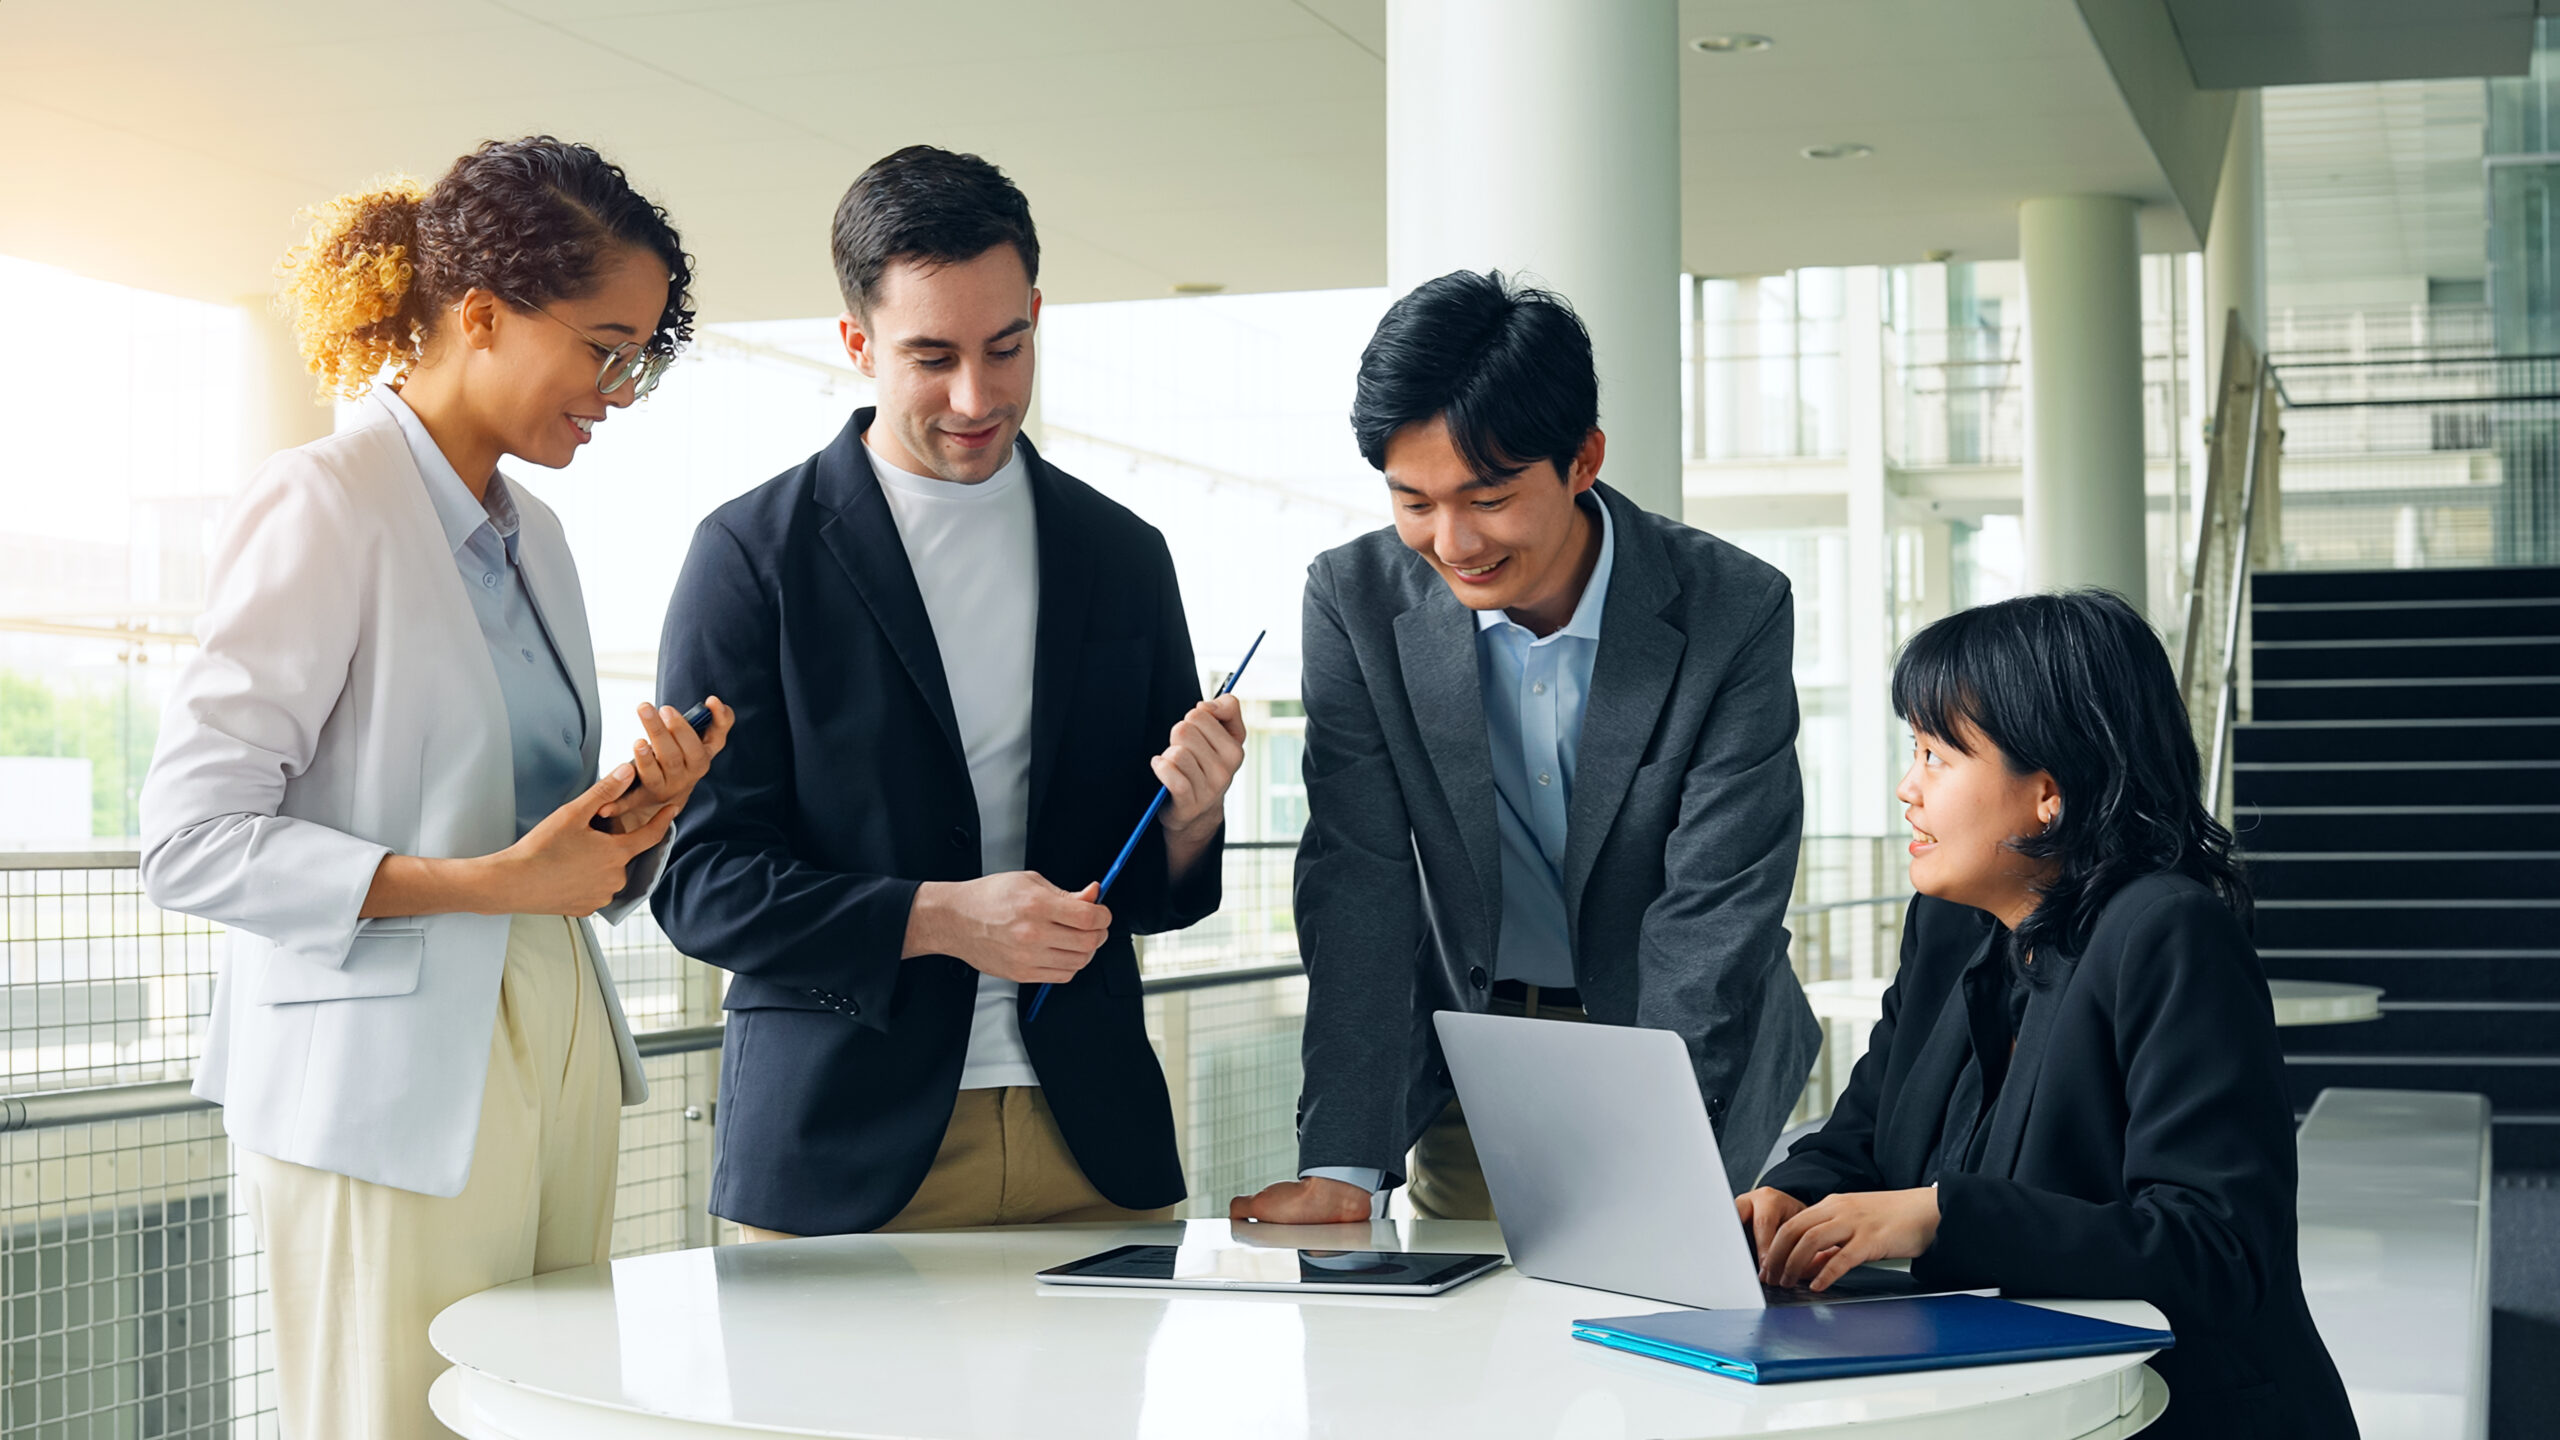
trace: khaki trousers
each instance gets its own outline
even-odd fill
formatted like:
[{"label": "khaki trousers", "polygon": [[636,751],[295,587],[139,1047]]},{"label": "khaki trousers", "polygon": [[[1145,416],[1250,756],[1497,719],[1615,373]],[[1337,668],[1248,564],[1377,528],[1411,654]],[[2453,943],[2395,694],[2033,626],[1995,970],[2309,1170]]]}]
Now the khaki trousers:
[{"label": "khaki trousers", "polygon": [[[1408,1194],[1416,1217],[1425,1219],[1494,1220],[1496,1216],[1461,1105],[1454,1097],[1418,1138],[1408,1157]],[[1492,1013],[1518,1015],[1533,1013],[1539,1019],[1585,1021],[1589,1018],[1580,1007],[1538,1003],[1533,997],[1526,1003],[1497,999],[1488,1004]]]},{"label": "khaki trousers", "polygon": [[427,1388],[447,1364],[428,1344],[428,1324],[447,1305],[491,1286],[610,1258],[621,1088],[618,1057],[592,969],[563,917],[518,915],[510,928],[485,1094],[468,1183],[455,1198],[431,1197],[241,1151],[236,1154],[268,1261],[277,1406],[284,1440],[443,1440],[451,1435],[428,1411]]},{"label": "khaki trousers", "polygon": [[[1062,1138],[1040,1086],[1014,1086],[961,1090],[931,1168],[914,1197],[879,1232],[938,1230],[1006,1225],[1165,1221],[1173,1218],[1175,1206],[1143,1211],[1126,1209],[1104,1198],[1085,1176]],[[787,1233],[740,1225],[749,1242],[797,1238]]]}]

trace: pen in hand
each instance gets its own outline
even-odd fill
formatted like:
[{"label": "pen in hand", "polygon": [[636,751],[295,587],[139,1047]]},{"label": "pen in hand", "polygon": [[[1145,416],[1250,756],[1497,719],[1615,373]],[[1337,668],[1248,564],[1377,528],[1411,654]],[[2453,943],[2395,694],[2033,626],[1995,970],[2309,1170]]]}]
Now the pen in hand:
[{"label": "pen in hand", "polygon": [[[1168,801],[1170,793],[1168,788],[1161,786],[1099,883],[1096,901],[1106,896],[1132,856],[1139,842]],[[1242,660],[1228,675],[1212,699],[1230,694],[1267,634],[1266,630],[1258,633]],[[1054,984],[1044,982],[1036,993],[1025,1021],[1036,1021]]]}]

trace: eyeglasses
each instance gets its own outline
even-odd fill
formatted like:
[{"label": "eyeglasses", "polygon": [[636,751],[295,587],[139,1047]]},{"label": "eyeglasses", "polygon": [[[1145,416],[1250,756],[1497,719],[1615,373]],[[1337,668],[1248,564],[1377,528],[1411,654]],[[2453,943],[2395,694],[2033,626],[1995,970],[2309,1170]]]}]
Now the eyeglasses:
[{"label": "eyeglasses", "polygon": [[594,384],[599,394],[609,396],[627,384],[635,386],[633,400],[645,398],[655,389],[672,359],[669,353],[650,353],[644,343],[628,341],[611,345],[559,317],[537,303],[529,306],[606,353]]}]

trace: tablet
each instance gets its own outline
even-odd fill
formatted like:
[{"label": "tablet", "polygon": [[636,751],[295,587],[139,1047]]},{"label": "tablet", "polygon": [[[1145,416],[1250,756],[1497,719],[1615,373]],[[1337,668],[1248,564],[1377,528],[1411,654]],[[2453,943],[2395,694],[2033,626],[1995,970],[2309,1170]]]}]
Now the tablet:
[{"label": "tablet", "polygon": [[1232,1246],[1131,1245],[1122,1246],[1039,1272],[1040,1282],[1061,1285],[1403,1295],[1437,1295],[1502,1265],[1504,1257],[1494,1254],[1310,1250]]}]

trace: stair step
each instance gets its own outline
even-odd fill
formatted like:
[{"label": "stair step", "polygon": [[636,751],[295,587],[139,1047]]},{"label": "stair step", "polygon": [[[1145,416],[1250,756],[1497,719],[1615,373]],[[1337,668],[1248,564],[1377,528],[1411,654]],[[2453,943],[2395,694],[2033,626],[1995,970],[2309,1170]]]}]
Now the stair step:
[{"label": "stair step", "polygon": [[2411,720],[2399,719],[2283,721],[2255,720],[2235,726],[2233,757],[2240,763],[2306,763],[2326,761],[2401,761],[2447,756],[2471,760],[2560,759],[2560,719]]},{"label": "stair step", "polygon": [[2560,901],[2542,898],[2507,900],[2271,900],[2256,907],[2255,943],[2273,949],[2355,948],[2365,950],[2424,950],[2441,947],[2483,950],[2533,951],[2560,948]]},{"label": "stair step", "polygon": [[2232,795],[2238,805],[2355,805],[2560,804],[2560,760],[2546,761],[2455,761],[2259,763],[2234,765]]},{"label": "stair step", "polygon": [[2532,899],[2560,895],[2560,850],[2538,855],[2469,857],[2416,854],[2387,857],[2349,855],[2245,852],[2242,856],[2250,886],[2262,905],[2278,900],[2429,898],[2468,899]]},{"label": "stair step", "polygon": [[2317,807],[2235,806],[2233,828],[2242,848],[2247,851],[2404,853],[2437,851],[2504,852],[2560,850],[2560,805],[2481,805],[2418,807]]},{"label": "stair step", "polygon": [[2437,677],[2413,684],[2408,678],[2372,679],[2258,680],[2251,689],[2253,721],[2410,718],[2519,718],[2560,716],[2560,677]]},{"label": "stair step", "polygon": [[2537,954],[2469,955],[2442,949],[2432,951],[2284,950],[2261,947],[2258,954],[2268,977],[2370,985],[2383,989],[2385,1004],[2416,1001],[2475,1002],[2486,996],[2506,1001],[2560,1001],[2560,947]]},{"label": "stair step", "polygon": [[2560,567],[2469,567],[2449,568],[2336,571],[2270,571],[2252,575],[2252,596],[2261,601],[2290,603],[2477,598],[2560,597]]},{"label": "stair step", "polygon": [[2396,1002],[2386,999],[2381,1020],[2358,1023],[2285,1027],[2279,1034],[2288,1055],[2421,1054],[2470,1054],[2503,1055],[2560,1054],[2560,1002]]},{"label": "stair step", "polygon": [[2560,634],[2560,598],[2499,599],[2317,604],[2257,604],[2251,610],[2251,636],[2256,643],[2346,639],[2419,638],[2471,639]]},{"label": "stair step", "polygon": [[2491,1056],[2464,1054],[2337,1055],[2286,1055],[2287,1084],[2295,1109],[2304,1111],[2321,1090],[2334,1087],[2460,1091],[2487,1094],[2494,1111],[2560,1111],[2560,1056]]},{"label": "stair step", "polygon": [[2408,680],[2426,678],[2560,676],[2560,635],[2477,638],[2373,639],[2258,642],[2252,648],[2252,674],[2257,684],[2280,680],[2375,679]]}]

